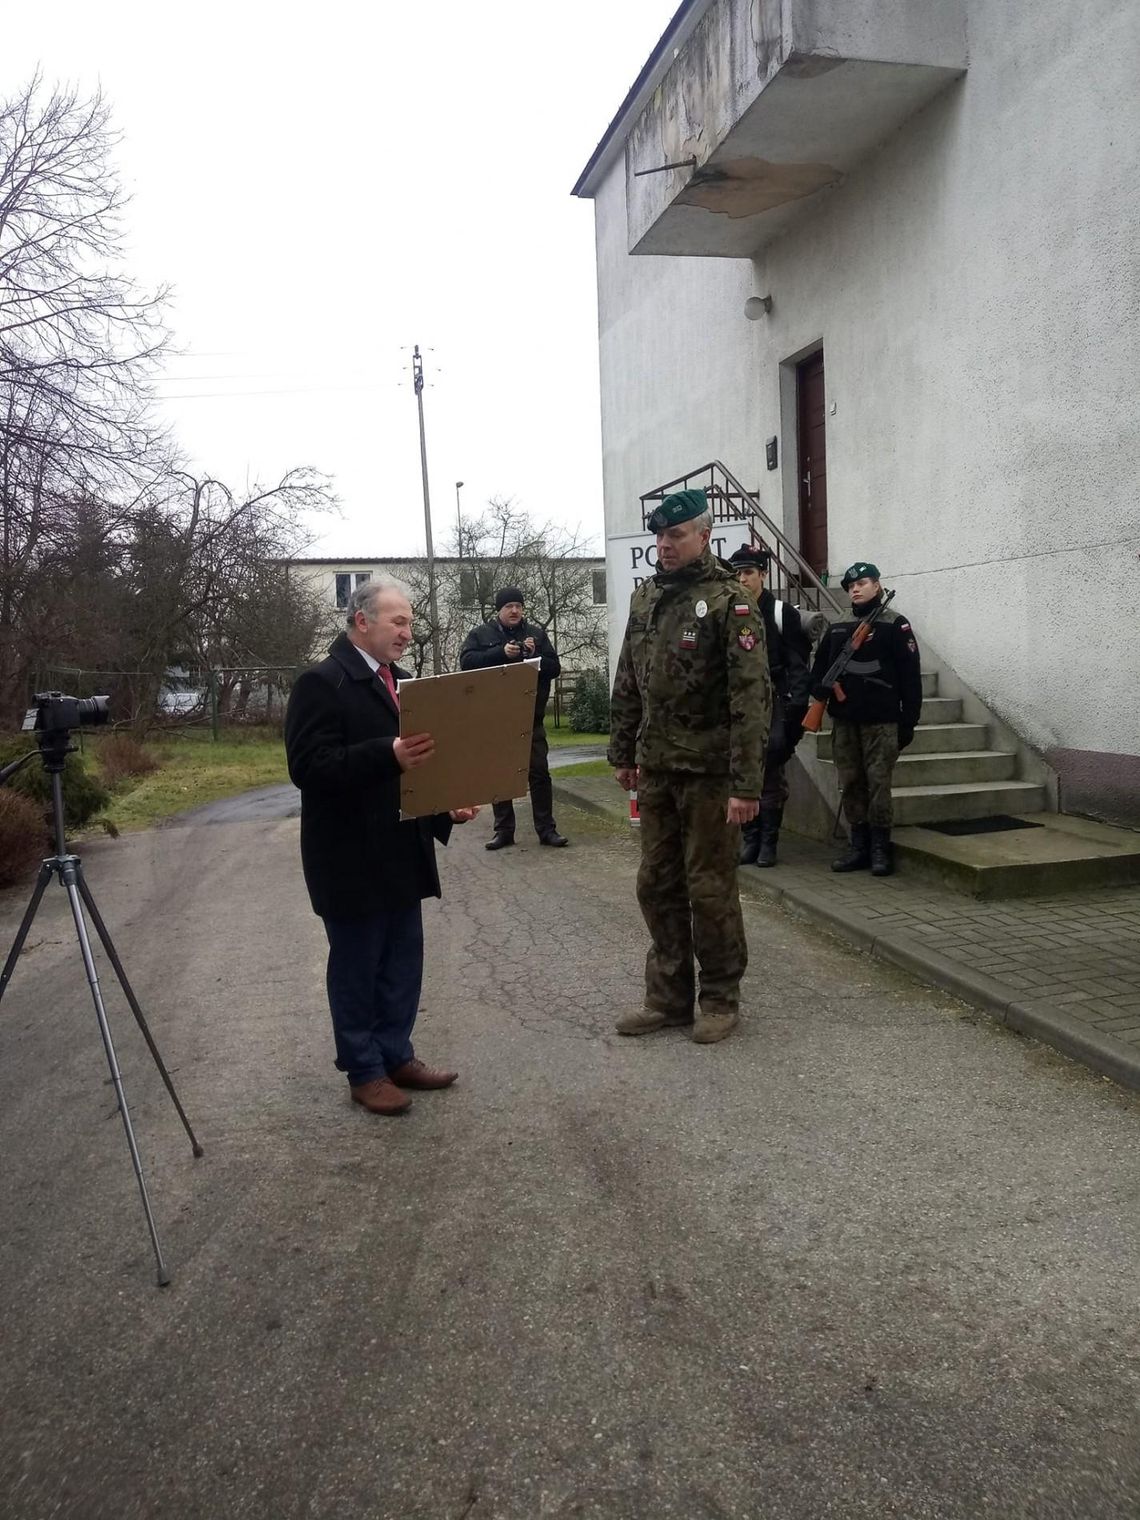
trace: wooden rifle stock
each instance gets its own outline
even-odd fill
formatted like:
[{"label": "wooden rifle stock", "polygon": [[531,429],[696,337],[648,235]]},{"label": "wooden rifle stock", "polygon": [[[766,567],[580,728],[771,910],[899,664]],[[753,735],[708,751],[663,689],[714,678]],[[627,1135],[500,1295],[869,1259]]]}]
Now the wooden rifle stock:
[{"label": "wooden rifle stock", "polygon": [[[826,710],[827,699],[815,699],[810,704],[802,724],[804,731],[815,733],[820,731]],[[831,694],[838,703],[847,700],[840,684],[836,681],[831,688]]]},{"label": "wooden rifle stock", "polygon": [[826,710],[826,701],[821,699],[815,699],[810,704],[802,722],[803,731],[814,733],[819,733]]}]

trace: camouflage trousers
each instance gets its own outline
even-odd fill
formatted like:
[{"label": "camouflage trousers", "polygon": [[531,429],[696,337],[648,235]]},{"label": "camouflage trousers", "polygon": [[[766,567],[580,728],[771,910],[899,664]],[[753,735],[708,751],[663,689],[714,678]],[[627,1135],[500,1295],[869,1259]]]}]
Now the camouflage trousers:
[{"label": "camouflage trousers", "polygon": [[703,1014],[734,1014],[738,1011],[740,982],[748,959],[737,881],[740,829],[725,822],[730,786],[729,777],[641,769],[638,788],[641,858],[637,882],[638,901],[651,938],[645,973],[645,1007],[683,1019],[692,1016],[697,988],[693,955],[699,963],[699,1004]]},{"label": "camouflage trousers", "polygon": [[890,827],[893,815],[891,793],[893,770],[899,754],[898,724],[866,724],[838,721],[834,723],[833,755],[841,788],[844,814],[849,824],[867,823],[876,827]]}]

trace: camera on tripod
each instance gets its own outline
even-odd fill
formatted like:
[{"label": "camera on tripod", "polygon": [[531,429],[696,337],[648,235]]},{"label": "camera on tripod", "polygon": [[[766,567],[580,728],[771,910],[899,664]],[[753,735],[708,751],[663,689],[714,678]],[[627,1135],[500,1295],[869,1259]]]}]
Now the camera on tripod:
[{"label": "camera on tripod", "polygon": [[195,1157],[202,1156],[202,1148],[194,1134],[83,873],[81,858],[67,847],[64,826],[63,774],[68,755],[76,749],[69,739],[75,727],[105,725],[110,719],[110,698],[105,695],[77,699],[57,691],[34,693],[34,705],[27,712],[21,729],[36,733],[36,747],[0,769],[0,786],[36,756],[50,777],[55,854],[43,860],[33,893],[12,946],[0,971],[0,1000],[5,993],[48,883],[56,875],[67,893],[104,1048],[151,1239],[160,1287],[169,1282],[112,1038],[84,913],[86,909],[188,1137]]},{"label": "camera on tripod", "polygon": [[34,706],[27,710],[22,726],[22,732],[38,732],[45,738],[66,733],[77,727],[105,725],[110,719],[110,698],[105,695],[83,698],[71,697],[57,691],[34,693]]}]

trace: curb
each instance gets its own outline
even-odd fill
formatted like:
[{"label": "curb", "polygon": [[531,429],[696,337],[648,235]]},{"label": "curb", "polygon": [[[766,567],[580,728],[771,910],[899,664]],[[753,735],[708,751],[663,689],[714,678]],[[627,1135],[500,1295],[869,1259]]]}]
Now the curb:
[{"label": "curb", "polygon": [[[1023,991],[954,961],[903,932],[877,932],[858,915],[836,906],[819,894],[801,888],[785,886],[742,868],[738,876],[745,895],[771,901],[825,928],[875,958],[887,962],[985,1012],[997,1022],[1025,1036],[1037,1039],[1126,1087],[1140,1091],[1140,1045],[1133,1054],[1124,1043],[1087,1024],[1048,999],[1025,999]],[[580,796],[568,786],[555,784],[555,797],[569,806],[627,823],[620,809]]]},{"label": "curb", "polygon": [[557,770],[552,772],[552,793],[554,801],[594,815],[612,819],[614,822],[629,825],[629,819],[621,805],[616,808],[596,801],[580,794],[565,784],[557,781]]}]

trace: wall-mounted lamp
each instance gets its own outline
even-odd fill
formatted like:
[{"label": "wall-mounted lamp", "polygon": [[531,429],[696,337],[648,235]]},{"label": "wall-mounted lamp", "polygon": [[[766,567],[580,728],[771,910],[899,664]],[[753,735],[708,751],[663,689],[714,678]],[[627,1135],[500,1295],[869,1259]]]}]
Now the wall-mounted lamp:
[{"label": "wall-mounted lamp", "polygon": [[756,321],[765,315],[770,314],[772,307],[772,298],[769,294],[764,296],[752,296],[746,299],[744,306],[744,314],[750,321]]}]

